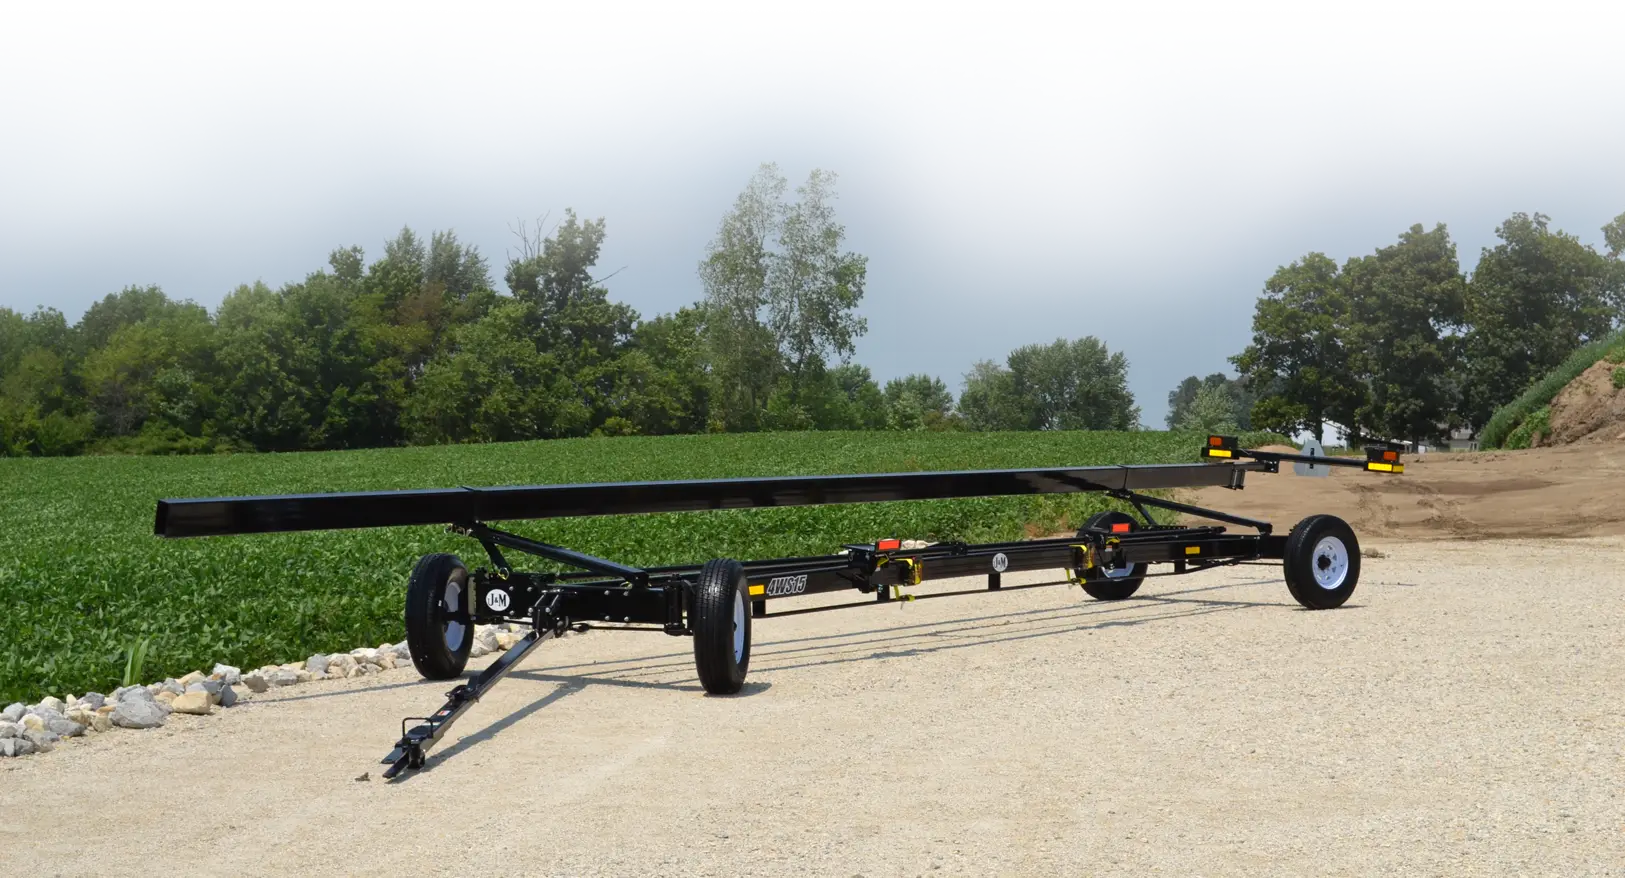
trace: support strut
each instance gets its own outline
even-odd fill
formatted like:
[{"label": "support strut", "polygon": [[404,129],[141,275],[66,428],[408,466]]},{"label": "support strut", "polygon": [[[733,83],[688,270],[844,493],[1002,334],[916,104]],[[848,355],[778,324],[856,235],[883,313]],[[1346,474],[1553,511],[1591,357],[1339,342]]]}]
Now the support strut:
[{"label": "support strut", "polygon": [[475,538],[485,545],[495,564],[500,568],[508,566],[494,546],[503,546],[597,574],[616,577],[628,582],[642,585],[648,582],[647,571],[576,551],[532,540],[519,535],[492,528],[480,522],[452,526],[455,531]]},{"label": "support strut", "polygon": [[1129,500],[1145,515],[1142,504],[1255,529],[1261,534],[1267,535],[1272,532],[1272,525],[1268,522],[1225,513],[1192,505],[1145,495],[1130,491],[1106,491],[1107,495],[1117,499]]},{"label": "support strut", "polygon": [[[556,594],[545,609],[538,607],[536,627],[485,669],[467,682],[450,690],[444,705],[430,717],[408,717],[402,721],[403,736],[382,763],[390,766],[382,775],[385,780],[394,778],[406,769],[420,769],[425,765],[428,750],[438,743],[449,729],[481,696],[515,667],[548,636],[560,636],[568,626],[568,619],[553,614],[560,597]],[[420,719],[420,724],[408,729],[407,723]]]}]

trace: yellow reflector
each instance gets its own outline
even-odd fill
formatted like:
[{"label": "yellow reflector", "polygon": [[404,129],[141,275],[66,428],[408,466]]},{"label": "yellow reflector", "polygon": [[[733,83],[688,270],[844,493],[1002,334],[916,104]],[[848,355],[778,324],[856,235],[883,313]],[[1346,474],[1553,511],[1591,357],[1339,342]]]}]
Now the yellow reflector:
[{"label": "yellow reflector", "polygon": [[1400,463],[1384,463],[1372,461],[1368,461],[1365,468],[1369,471],[1397,473],[1403,473],[1404,465]]},{"label": "yellow reflector", "polygon": [[765,585],[751,585],[749,588],[749,594],[752,596],[765,595]]},{"label": "yellow reflector", "polygon": [[1187,546],[1184,551],[1186,555],[1198,555],[1201,549],[1197,546]]},{"label": "yellow reflector", "polygon": [[1206,455],[1210,457],[1227,458],[1232,457],[1232,452],[1224,449],[1210,448],[1206,450]]}]

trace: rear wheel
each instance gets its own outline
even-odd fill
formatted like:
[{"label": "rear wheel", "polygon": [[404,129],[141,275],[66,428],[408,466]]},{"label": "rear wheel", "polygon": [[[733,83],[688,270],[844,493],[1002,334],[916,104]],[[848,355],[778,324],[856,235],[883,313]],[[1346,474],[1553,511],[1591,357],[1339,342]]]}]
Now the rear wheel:
[{"label": "rear wheel", "polygon": [[[1099,600],[1121,600],[1132,596],[1141,585],[1145,576],[1146,564],[1135,563],[1114,569],[1096,569],[1089,571],[1079,571],[1083,589],[1092,597]],[[1138,523],[1130,516],[1120,511],[1099,512],[1091,517],[1079,531],[1079,537],[1091,529],[1105,530],[1109,532],[1132,532],[1139,529]]]},{"label": "rear wheel", "polygon": [[693,632],[695,660],[699,678],[706,691],[713,694],[735,694],[741,690],[748,670],[751,636],[751,617],[743,567],[737,560],[715,559],[704,565],[695,583],[690,625]]},{"label": "rear wheel", "polygon": [[1293,597],[1303,606],[1310,609],[1332,609],[1343,605],[1354,592],[1360,574],[1360,549],[1352,528],[1340,518],[1330,515],[1315,515],[1302,520],[1292,530],[1285,544],[1283,563],[1284,578]]},{"label": "rear wheel", "polygon": [[414,664],[422,676],[429,679],[451,679],[462,672],[469,656],[474,634],[469,608],[471,598],[467,570],[458,558],[449,554],[431,554],[422,557],[414,569],[408,583],[405,616],[408,647]]}]

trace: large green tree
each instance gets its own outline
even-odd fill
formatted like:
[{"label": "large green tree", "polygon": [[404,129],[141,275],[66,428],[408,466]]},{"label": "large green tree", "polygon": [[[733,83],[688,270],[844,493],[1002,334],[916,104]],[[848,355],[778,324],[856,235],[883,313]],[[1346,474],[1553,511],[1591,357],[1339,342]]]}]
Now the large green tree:
[{"label": "large green tree", "polygon": [[1621,213],[1602,228],[1604,235],[1608,258],[1618,259],[1625,255],[1625,213]]},{"label": "large green tree", "polygon": [[925,374],[912,374],[886,382],[883,393],[886,411],[886,427],[895,430],[945,429],[954,425],[953,414],[954,396],[941,379]]},{"label": "large green tree", "polygon": [[698,308],[684,308],[671,315],[663,315],[640,323],[634,331],[630,348],[620,359],[614,386],[617,415],[625,421],[629,432],[651,435],[706,432],[711,426],[710,402],[713,394],[713,383],[707,369],[707,353],[702,335],[703,315]]},{"label": "large green tree", "polygon": [[1608,262],[1607,266],[1606,299],[1613,313],[1616,324],[1625,322],[1625,212],[1617,216],[1602,228],[1604,236]]},{"label": "large green tree", "polygon": [[199,436],[212,431],[214,410],[214,378],[218,374],[214,359],[218,347],[214,323],[204,308],[191,303],[179,303],[116,329],[102,345],[91,350],[80,368],[86,399],[100,431],[105,436],[130,436],[150,426],[171,428],[187,435]]},{"label": "large green tree", "polygon": [[988,361],[978,362],[966,376],[958,407],[966,428],[976,430],[1127,430],[1137,428],[1140,411],[1127,387],[1127,360],[1121,352],[1113,353],[1094,336],[1073,340],[1059,339],[1050,344],[1025,345],[1011,352],[1003,366]]},{"label": "large green tree", "polygon": [[263,283],[241,286],[226,296],[216,315],[220,344],[217,356],[224,380],[221,392],[220,420],[225,431],[258,450],[289,451],[326,447],[321,426],[324,400],[319,379],[318,345],[288,311],[283,297]]},{"label": "large green tree", "polygon": [[783,370],[782,357],[772,332],[761,319],[768,300],[767,281],[778,229],[781,223],[787,182],[774,164],[762,164],[722,219],[698,269],[705,293],[703,303],[704,331],[717,392],[713,410],[720,426],[732,430],[758,429],[773,388]]},{"label": "large green tree", "polygon": [[74,361],[76,344],[62,313],[41,307],[28,317],[0,307],[0,456],[57,455],[79,453],[90,439],[93,428],[90,415],[85,412]]},{"label": "large green tree", "polygon": [[844,363],[867,327],[854,312],[865,291],[866,258],[843,248],[845,232],[834,213],[835,174],[815,169],[796,191],[797,201],[786,202],[787,182],[774,164],[763,164],[725,215],[698,269],[705,289],[706,329],[718,391],[716,410],[729,429],[792,429],[816,424],[820,417],[815,410],[828,408],[830,362]]},{"label": "large green tree", "polygon": [[446,349],[456,328],[478,320],[495,304],[484,260],[475,247],[461,246],[451,232],[434,233],[428,246],[409,228],[403,228],[399,235],[385,245],[383,258],[370,265],[361,281],[351,324],[356,327],[358,347],[367,365],[359,390],[372,414],[368,428],[375,435],[374,444],[395,444],[406,438],[399,419],[418,377],[426,370],[428,363]]},{"label": "large green tree", "polygon": [[1235,399],[1225,386],[1203,384],[1197,391],[1196,395],[1182,411],[1179,420],[1173,425],[1173,429],[1212,434],[1227,434],[1236,432],[1239,428],[1236,419]]},{"label": "large green tree", "polygon": [[448,348],[457,329],[481,318],[496,301],[484,259],[474,247],[460,244],[453,232],[435,232],[427,244],[408,227],[384,244],[383,257],[368,265],[359,246],[336,250],[329,256],[329,268],[273,291],[262,284],[242,287],[227,296],[216,316],[220,337],[221,385],[218,428],[226,436],[264,450],[366,447],[397,444],[409,438],[401,417],[430,363]]},{"label": "large green tree", "polygon": [[1137,427],[1140,412],[1127,385],[1128,360],[1121,352],[1113,353],[1096,337],[1088,336],[1077,340],[1058,339],[1049,345],[1028,345],[1012,351],[1007,360],[1016,397],[1023,404],[1026,429],[1095,430],[1129,430]]},{"label": "large green tree", "polygon": [[1003,365],[990,360],[977,361],[964,376],[957,409],[963,418],[967,429],[978,431],[1004,431],[1027,429],[1023,405],[1016,397],[1011,371]]},{"label": "large green tree", "polygon": [[566,435],[577,429],[592,430],[616,414],[619,358],[631,345],[639,314],[629,306],[609,299],[608,289],[593,275],[608,231],[604,218],[581,221],[572,210],[565,210],[565,218],[550,234],[532,240],[510,261],[505,274],[513,295],[526,309],[526,335],[539,351],[553,358],[559,371],[555,384],[562,390],[567,387],[585,408],[586,415],[579,428],[570,418],[557,422]]},{"label": "large green tree", "polygon": [[540,350],[529,333],[533,307],[524,301],[508,300],[497,305],[482,319],[457,331],[452,352],[431,362],[416,385],[403,413],[409,436],[418,443],[487,442],[583,435],[590,427],[592,415],[588,402],[579,395],[555,354]]},{"label": "large green tree", "polygon": [[770,258],[766,289],[768,322],[782,353],[794,389],[806,371],[835,358],[844,363],[854,350],[854,340],[866,332],[866,321],[854,312],[864,293],[867,258],[842,249],[845,232],[834,213],[836,174],[816,169],[796,191],[799,200],[785,208],[778,232],[779,250]]},{"label": "large green tree", "polygon": [[1611,331],[1616,314],[1605,296],[1613,270],[1606,258],[1573,236],[1548,228],[1549,218],[1541,214],[1516,213],[1496,229],[1502,243],[1484,250],[1466,288],[1466,318],[1471,327],[1465,338],[1466,375],[1462,409],[1466,421],[1475,428],[1482,426],[1496,409],[1516,397],[1525,387],[1553,368],[1576,347]]},{"label": "large green tree", "polygon": [[1351,369],[1364,388],[1364,397],[1353,418],[1366,432],[1384,439],[1431,440],[1448,433],[1459,398],[1459,336],[1465,325],[1465,283],[1458,265],[1455,247],[1443,223],[1426,232],[1419,223],[1400,235],[1398,243],[1346,262],[1341,279],[1348,306],[1346,336]]},{"label": "large green tree", "polygon": [[1233,379],[1222,373],[1211,373],[1205,377],[1187,376],[1168,396],[1168,412],[1165,416],[1165,423],[1169,429],[1184,429],[1189,410],[1203,391],[1211,389],[1229,400],[1229,412],[1225,419],[1243,431],[1251,429],[1251,412],[1256,396],[1241,379]]},{"label": "large green tree", "polygon": [[31,351],[43,349],[63,358],[71,357],[74,344],[72,332],[61,312],[51,308],[40,308],[30,315],[20,314],[8,308],[0,308],[0,378],[13,373]]},{"label": "large green tree", "polygon": [[829,370],[835,398],[840,402],[823,426],[827,429],[864,430],[885,429],[888,425],[887,400],[868,368],[855,363],[846,363]]},{"label": "large green tree", "polygon": [[1346,334],[1349,305],[1341,287],[1337,263],[1321,253],[1312,253],[1278,270],[1269,279],[1254,309],[1252,344],[1231,360],[1250,387],[1271,389],[1255,403],[1254,426],[1291,432],[1301,427],[1324,442],[1324,425],[1329,419],[1354,429],[1356,409],[1364,399],[1354,375]]},{"label": "large green tree", "polygon": [[183,305],[170,299],[157,285],[132,286],[107,296],[91,305],[75,327],[81,354],[104,346],[119,329],[135,324],[152,317],[159,317]]}]

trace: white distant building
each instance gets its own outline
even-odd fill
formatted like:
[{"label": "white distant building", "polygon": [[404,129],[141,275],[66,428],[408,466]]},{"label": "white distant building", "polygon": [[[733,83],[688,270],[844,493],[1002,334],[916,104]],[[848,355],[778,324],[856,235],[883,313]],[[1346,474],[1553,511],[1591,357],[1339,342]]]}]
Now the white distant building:
[{"label": "white distant building", "polygon": [[1450,432],[1446,447],[1452,451],[1474,451],[1479,450],[1479,443],[1474,433],[1467,429],[1457,429]]},{"label": "white distant building", "polygon": [[[1473,431],[1464,428],[1451,431],[1442,449],[1452,451],[1475,451],[1479,449],[1479,443]],[[1347,446],[1343,428],[1339,425],[1329,421],[1325,424],[1327,436],[1323,444],[1326,448]],[[1430,450],[1440,450],[1442,446],[1413,443],[1409,441],[1400,441],[1407,453],[1424,453]],[[1300,446],[1313,436],[1305,430],[1294,436],[1294,442]]]}]

